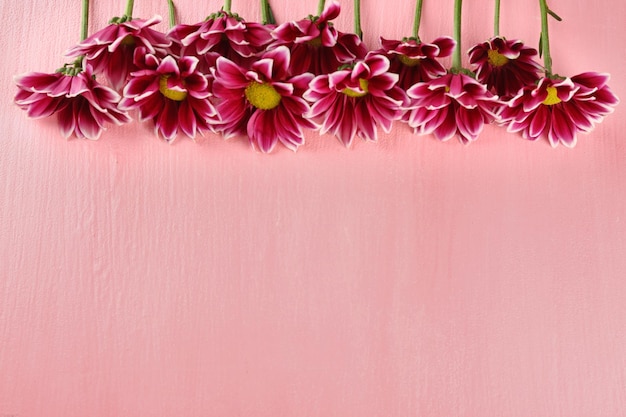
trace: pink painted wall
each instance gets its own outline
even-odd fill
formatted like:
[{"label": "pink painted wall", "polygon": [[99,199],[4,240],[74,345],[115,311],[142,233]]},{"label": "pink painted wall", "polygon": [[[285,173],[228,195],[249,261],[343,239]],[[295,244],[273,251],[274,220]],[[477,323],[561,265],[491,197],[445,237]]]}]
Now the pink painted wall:
[{"label": "pink painted wall", "polygon": [[[63,63],[62,53],[78,38],[79,1],[25,1],[0,2],[3,17],[0,123],[0,416],[40,417],[209,416],[401,416],[626,417],[626,121],[622,106],[573,150],[529,142],[492,126],[470,147],[412,135],[407,127],[399,124],[376,145],[357,141],[353,149],[345,151],[333,137],[311,134],[296,155],[282,148],[270,156],[253,153],[242,138],[225,142],[213,135],[196,143],[180,138],[172,147],[154,138],[149,127],[136,124],[108,130],[98,142],[62,139],[52,121],[30,121],[13,103],[12,75],[33,70],[52,71]],[[551,5],[566,21],[551,27],[556,72],[570,76],[588,69],[613,73],[611,87],[621,98],[626,98],[625,2],[610,0],[595,5],[583,0],[552,0]],[[366,43],[374,47],[378,35],[400,37],[411,33],[412,0],[362,1]],[[537,45],[540,21],[535,1],[503,1],[503,34]],[[465,1],[464,49],[491,35],[491,1]],[[451,33],[452,1],[425,1],[424,40]],[[272,0],[278,21],[296,19],[315,11],[317,1]],[[123,10],[123,1],[93,1],[92,31]],[[199,10],[197,1],[177,0],[180,21],[195,22],[219,7],[216,1]],[[135,15],[167,14],[165,1],[137,1]],[[235,0],[232,7],[250,20],[258,18],[257,1]],[[351,6],[342,0],[344,11],[336,26],[351,31]]]}]

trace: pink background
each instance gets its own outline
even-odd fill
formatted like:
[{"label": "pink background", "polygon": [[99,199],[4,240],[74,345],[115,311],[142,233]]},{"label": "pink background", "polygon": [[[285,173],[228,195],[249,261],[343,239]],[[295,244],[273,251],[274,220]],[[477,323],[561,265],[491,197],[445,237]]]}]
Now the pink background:
[{"label": "pink background", "polygon": [[[156,139],[147,124],[110,128],[98,142],[62,139],[53,121],[31,121],[13,103],[12,75],[29,71],[52,71],[64,62],[63,52],[77,40],[80,16],[79,1],[1,1],[3,19],[0,120],[0,321],[0,416],[40,417],[209,416],[465,416],[626,417],[626,155],[622,106],[591,134],[580,137],[576,149],[552,148],[545,141],[532,143],[490,125],[470,147],[414,135],[400,123],[376,145],[359,141],[348,151],[335,138],[311,133],[296,155],[283,148],[271,155],[255,154],[242,137],[225,142],[212,134],[196,143],[181,137],[171,146]],[[566,75],[592,70],[612,73],[612,90],[626,98],[625,1],[609,0],[596,5],[580,0],[552,0],[551,5],[566,21],[551,26],[555,72]],[[410,35],[413,7],[411,0],[362,1],[365,42],[376,47],[378,34],[391,38]],[[540,27],[537,1],[503,1],[502,34],[537,45]],[[491,35],[491,1],[465,1],[463,50]],[[452,1],[425,1],[423,40],[451,33]],[[300,18],[316,10],[316,1],[272,0],[278,22]],[[194,23],[219,8],[219,3],[177,0],[180,21]],[[91,31],[123,12],[124,1],[93,1]],[[136,1],[135,16],[167,15],[166,1]],[[233,0],[233,9],[252,21],[259,18],[257,1]],[[352,6],[343,0],[344,9],[335,26],[344,31],[352,30]]]}]

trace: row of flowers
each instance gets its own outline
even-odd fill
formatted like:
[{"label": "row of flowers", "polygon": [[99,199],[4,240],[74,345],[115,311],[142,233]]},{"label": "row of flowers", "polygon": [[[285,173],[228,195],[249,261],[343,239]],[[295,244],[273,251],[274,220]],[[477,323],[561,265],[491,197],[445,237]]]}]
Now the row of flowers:
[{"label": "row of flowers", "polygon": [[[431,134],[442,141],[457,136],[464,144],[477,140],[486,123],[496,123],[531,140],[546,137],[552,145],[574,146],[578,132],[590,132],[619,102],[607,85],[608,75],[590,72],[566,78],[551,73],[550,65],[542,66],[535,60],[538,52],[519,41],[496,36],[469,49],[470,70],[461,67],[458,41],[446,36],[425,44],[416,36],[399,40],[381,39],[380,49],[368,50],[358,35],[337,31],[331,22],[340,14],[340,5],[334,1],[319,15],[278,25],[249,22],[228,11],[221,11],[194,25],[177,24],[164,34],[152,28],[162,20],[158,15],[149,20],[120,17],[67,51],[68,56],[77,59],[54,73],[30,73],[15,77],[18,90],[14,101],[33,118],[57,115],[62,135],[96,140],[108,123],[120,124],[131,122],[130,112],[136,112],[140,121],[153,123],[156,134],[171,142],[180,134],[194,139],[197,133],[212,132],[228,136],[247,136],[255,149],[269,153],[279,143],[294,151],[304,143],[304,129],[314,129],[334,135],[347,147],[357,137],[376,142],[378,127],[389,133],[395,120],[407,123],[417,134]],[[452,68],[446,69],[439,60],[454,55]]]}]

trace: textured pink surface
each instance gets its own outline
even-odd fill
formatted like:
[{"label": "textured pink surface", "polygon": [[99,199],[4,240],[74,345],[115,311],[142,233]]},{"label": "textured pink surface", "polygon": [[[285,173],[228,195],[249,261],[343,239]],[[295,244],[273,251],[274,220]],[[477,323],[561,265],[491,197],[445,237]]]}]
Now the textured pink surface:
[{"label": "textured pink surface", "polygon": [[[172,147],[153,138],[149,127],[136,124],[106,131],[99,142],[63,141],[52,121],[31,121],[12,104],[12,75],[31,70],[52,71],[63,63],[62,53],[78,38],[79,3],[62,0],[49,7],[33,0],[0,3],[5,29],[0,34],[5,50],[1,68],[0,233],[0,414],[24,417],[185,416],[421,416],[626,417],[626,124],[623,105],[573,150],[529,142],[492,126],[470,147],[413,135],[399,124],[376,145],[356,141],[353,150],[344,150],[335,138],[311,134],[296,155],[283,148],[271,156],[253,153],[242,138],[226,142],[212,135],[196,143],[180,138]],[[620,98],[626,99],[625,2],[609,0],[598,6],[582,0],[552,0],[551,5],[566,21],[551,27],[556,72],[569,76],[589,69],[613,73],[611,85]],[[399,37],[411,33],[412,0],[363,1],[365,40],[373,47],[378,36]],[[538,6],[533,2],[503,2],[503,34],[537,44],[539,31]],[[489,36],[491,29],[491,1],[465,1],[464,49]],[[451,33],[452,2],[425,2],[423,40]],[[317,1],[272,0],[278,21],[299,18],[315,10]],[[200,20],[220,5],[177,0],[180,21]],[[123,10],[123,3],[110,1],[93,2],[92,31]],[[166,15],[166,1],[137,1],[135,16]],[[258,16],[257,2],[235,0],[232,8],[251,20]],[[346,1],[337,28],[351,31],[351,7]]]}]

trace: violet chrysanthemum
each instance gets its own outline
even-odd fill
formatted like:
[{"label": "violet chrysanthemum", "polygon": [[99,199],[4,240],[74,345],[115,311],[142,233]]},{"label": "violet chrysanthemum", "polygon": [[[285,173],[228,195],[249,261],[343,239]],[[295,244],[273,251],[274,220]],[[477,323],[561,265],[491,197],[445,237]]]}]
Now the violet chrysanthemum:
[{"label": "violet chrysanthemum", "polygon": [[303,98],[313,103],[308,116],[321,122],[321,134],[329,132],[337,136],[345,146],[349,148],[356,134],[366,140],[377,141],[377,126],[382,127],[385,132],[389,132],[393,121],[398,119],[401,114],[400,107],[405,99],[404,92],[396,86],[398,75],[388,72],[390,64],[387,58],[378,54],[369,54],[364,60],[359,61],[351,68],[342,69],[329,74],[321,75],[314,78]]},{"label": "violet chrysanthemum", "polygon": [[51,74],[34,72],[15,77],[15,81],[19,89],[15,97],[15,103],[21,108],[27,111],[28,116],[34,118],[43,118],[56,114],[62,135],[67,138],[73,134],[78,138],[97,139],[108,122],[119,125],[130,121],[127,113],[119,110],[117,106],[120,99],[120,95],[108,87],[102,85],[95,81],[90,65],[85,65],[82,71],[75,74],[66,74],[60,71]]},{"label": "violet chrysanthemum", "polygon": [[576,136],[578,132],[589,132],[593,127],[595,123],[601,122],[606,115],[610,114],[619,101],[617,97],[612,93],[607,84],[609,78],[608,74],[602,74],[594,72],[587,72],[569,78],[555,79],[544,77],[536,85],[524,87],[503,109],[500,115],[502,122],[508,125],[508,132],[521,132],[524,138],[531,140],[535,140],[542,136],[547,137],[553,147],[557,146],[559,142],[568,147],[573,147],[576,143]]},{"label": "violet chrysanthemum", "polygon": [[476,45],[469,50],[470,63],[474,65],[477,80],[487,85],[489,89],[502,98],[512,98],[522,87],[533,85],[539,78],[539,74],[542,70],[542,66],[533,59],[538,54],[534,48],[527,47],[519,40],[507,40],[502,37],[495,37],[487,41]]},{"label": "violet chrysanthemum", "polygon": [[237,15],[221,11],[208,17],[205,21],[191,25],[180,24],[171,29],[167,35],[173,42],[179,46],[181,54],[196,56],[202,59],[201,68],[204,72],[214,66],[218,57],[222,56],[240,65],[249,64],[254,57],[265,49],[268,43],[272,40],[269,27],[255,22],[247,22]]},{"label": "violet chrysanthemum", "polygon": [[304,143],[303,128],[315,128],[315,124],[302,116],[309,111],[308,103],[301,97],[313,76],[309,72],[292,76],[289,70],[291,58],[287,47],[279,47],[264,54],[247,69],[225,58],[218,58],[214,72],[213,92],[218,101],[217,110],[221,120],[215,129],[228,137],[238,134],[247,134],[252,145],[263,152],[271,152],[278,141],[288,148],[294,151]]},{"label": "violet chrysanthemum", "polygon": [[116,90],[121,91],[131,72],[137,69],[134,64],[134,52],[136,48],[140,47],[145,49],[149,54],[164,56],[170,43],[164,34],[153,29],[151,27],[161,22],[161,16],[155,16],[148,20],[136,19],[110,24],[90,36],[68,51],[67,56],[73,57],[84,56],[88,63],[92,65],[95,73],[105,75]]},{"label": "violet chrysanthemum", "polygon": [[416,133],[425,134],[432,134],[438,139],[444,142],[457,134],[462,143],[468,143],[477,139],[485,124],[497,118],[495,112],[499,104],[498,97],[489,92],[485,86],[469,76],[462,73],[450,73],[442,77],[425,82],[418,83],[408,90],[407,94],[411,100],[409,107],[408,120],[409,125],[415,129]]},{"label": "violet chrysanthemum", "polygon": [[194,138],[197,131],[201,133],[211,129],[211,125],[215,122],[216,111],[210,100],[209,81],[205,75],[197,70],[198,59],[194,57],[187,57],[175,58],[169,55],[164,59],[137,49],[135,63],[140,68],[131,74],[131,78],[125,88],[119,107],[126,110],[139,109],[140,121],[153,120],[156,134],[160,134],[168,141],[172,141],[180,130],[189,137]]},{"label": "violet chrysanthemum", "polygon": [[323,12],[320,16],[313,16],[294,22],[287,22],[277,27],[271,34],[276,39],[269,47],[270,49],[281,45],[287,46],[291,52],[292,71],[294,74],[310,72],[315,75],[326,74],[336,71],[341,65],[353,62],[358,59],[363,59],[367,53],[367,49],[358,36],[352,34],[340,32],[335,29],[330,21],[338,17],[340,10],[340,5],[334,0]]},{"label": "violet chrysanthemum", "polygon": [[447,71],[438,59],[450,56],[454,50],[455,42],[451,37],[440,37],[436,39],[431,43],[424,43],[420,42],[414,38],[405,39],[401,41],[397,40],[388,40],[381,37],[381,48],[379,52],[388,57],[391,63],[389,71],[395,73],[399,74],[398,86],[405,91],[418,82],[427,81],[445,75]]}]

